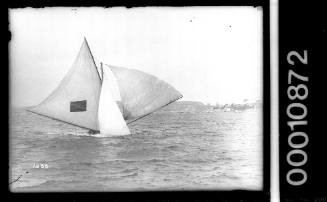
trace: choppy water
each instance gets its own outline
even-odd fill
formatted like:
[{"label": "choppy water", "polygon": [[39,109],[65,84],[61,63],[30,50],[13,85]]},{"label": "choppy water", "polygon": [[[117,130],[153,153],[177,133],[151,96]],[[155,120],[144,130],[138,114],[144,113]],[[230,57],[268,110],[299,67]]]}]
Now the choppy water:
[{"label": "choppy water", "polygon": [[[11,191],[111,191],[164,190],[192,190],[196,189],[211,190],[249,189],[254,190],[261,189],[263,180],[262,163],[262,129],[261,110],[238,112],[206,111],[189,112],[185,111],[169,112],[161,110],[138,121],[129,125],[132,135],[128,136],[103,138],[88,136],[85,130],[30,113],[21,109],[16,109],[11,112],[10,157],[9,182],[22,175],[18,181],[11,184]],[[33,165],[42,164],[49,168],[33,168]]]}]

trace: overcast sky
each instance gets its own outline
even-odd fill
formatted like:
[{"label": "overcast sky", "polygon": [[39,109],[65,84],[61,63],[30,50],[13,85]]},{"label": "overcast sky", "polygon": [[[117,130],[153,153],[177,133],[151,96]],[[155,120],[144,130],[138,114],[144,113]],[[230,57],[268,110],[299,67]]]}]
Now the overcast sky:
[{"label": "overcast sky", "polygon": [[206,7],[168,8],[135,8],[131,9],[121,8],[50,8],[36,9],[30,8],[10,10],[9,20],[12,39],[9,47],[10,52],[11,100],[13,106],[29,106],[38,104],[52,92],[63,78],[73,63],[85,36],[96,60],[101,61],[107,64],[137,69],[154,75],[172,85],[184,95],[183,100],[199,101],[213,104],[242,103],[244,99],[255,100],[262,98],[262,9],[250,7]]}]

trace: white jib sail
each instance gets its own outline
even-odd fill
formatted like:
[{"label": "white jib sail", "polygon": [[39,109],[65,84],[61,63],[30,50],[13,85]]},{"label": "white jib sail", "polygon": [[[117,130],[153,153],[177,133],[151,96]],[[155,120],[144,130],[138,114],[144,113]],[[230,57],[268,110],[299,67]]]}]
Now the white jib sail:
[{"label": "white jib sail", "polygon": [[98,113],[98,117],[100,133],[105,135],[112,136],[128,135],[131,134],[122,115],[116,102],[121,97],[116,93],[120,91],[118,90],[115,84],[116,80],[109,67],[104,67],[103,70],[103,74],[102,85],[99,102]]}]

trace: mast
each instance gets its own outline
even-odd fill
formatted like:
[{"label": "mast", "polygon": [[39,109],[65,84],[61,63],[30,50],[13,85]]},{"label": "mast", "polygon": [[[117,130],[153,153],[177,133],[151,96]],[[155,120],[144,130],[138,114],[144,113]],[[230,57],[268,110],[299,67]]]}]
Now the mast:
[{"label": "mast", "polygon": [[104,63],[100,62],[101,73],[102,83],[103,81],[103,64]]}]

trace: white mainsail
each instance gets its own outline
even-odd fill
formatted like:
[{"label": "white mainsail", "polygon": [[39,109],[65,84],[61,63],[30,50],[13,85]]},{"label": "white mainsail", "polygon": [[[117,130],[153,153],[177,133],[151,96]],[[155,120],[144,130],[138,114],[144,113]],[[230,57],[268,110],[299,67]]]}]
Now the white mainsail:
[{"label": "white mainsail", "polygon": [[116,102],[120,100],[120,95],[117,82],[113,74],[109,68],[103,68],[103,75],[101,92],[99,102],[98,114],[99,128],[101,134],[110,136],[117,135],[127,135],[131,134],[129,130],[118,106]]},{"label": "white mainsail", "polygon": [[170,85],[154,76],[135,69],[107,65],[105,65],[111,69],[117,79],[119,88],[120,89],[121,103],[123,110],[123,115],[125,120],[130,123],[150,114],[155,111],[181,98],[183,95]]},{"label": "white mainsail", "polygon": [[75,61],[67,74],[56,89],[43,101],[38,105],[30,109],[31,112],[91,130],[98,131],[105,136],[124,135],[130,134],[127,124],[139,119],[173,102],[182,97],[180,93],[169,84],[151,75],[145,73],[138,70],[106,65],[105,67],[98,68],[94,60],[86,39],[84,41]]},{"label": "white mainsail", "polygon": [[31,109],[29,111],[55,119],[75,125],[85,128],[94,130],[98,130],[98,106],[101,87],[101,81],[99,75],[86,39],[84,41],[76,58],[72,66],[67,74],[56,89],[42,102],[38,105]]}]

